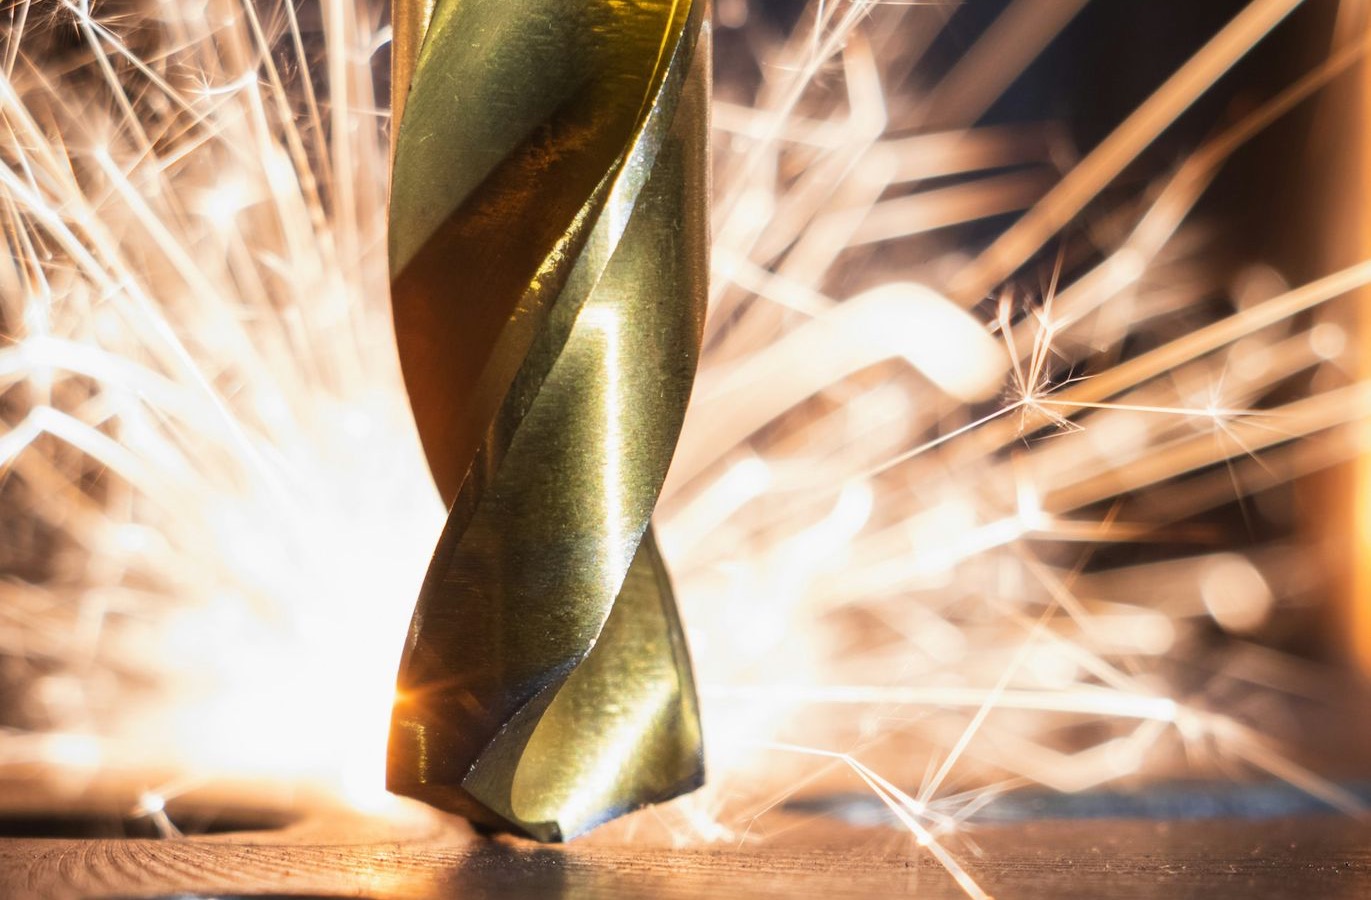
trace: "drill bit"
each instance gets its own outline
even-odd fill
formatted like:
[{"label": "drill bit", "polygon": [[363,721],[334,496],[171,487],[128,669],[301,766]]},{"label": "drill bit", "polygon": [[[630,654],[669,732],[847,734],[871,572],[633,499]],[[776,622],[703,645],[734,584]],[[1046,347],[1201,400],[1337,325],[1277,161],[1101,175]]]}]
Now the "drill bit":
[{"label": "drill bit", "polygon": [[707,276],[707,144],[708,50],[703,0],[395,0],[393,171],[389,243],[394,319],[405,380],[429,465],[450,512],[420,593],[400,666],[388,755],[388,788],[466,817],[478,827],[553,841],[568,839],[630,810],[693,790],[704,780],[700,727],[692,675],[672,590],[649,523],[679,433],[699,353]]}]

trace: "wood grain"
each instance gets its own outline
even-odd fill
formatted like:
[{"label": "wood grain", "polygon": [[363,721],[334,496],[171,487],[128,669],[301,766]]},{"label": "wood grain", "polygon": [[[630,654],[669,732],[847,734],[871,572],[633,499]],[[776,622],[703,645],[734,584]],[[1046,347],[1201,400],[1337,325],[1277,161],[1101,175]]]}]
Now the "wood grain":
[{"label": "wood grain", "polygon": [[[335,811],[318,813],[282,830],[162,840],[92,840],[13,838],[0,840],[0,896],[14,900],[202,895],[311,895],[384,898],[671,898],[722,897],[850,898],[915,897],[931,900],[964,896],[931,856],[896,831],[775,816],[770,837],[740,844],[678,847],[597,834],[569,846],[545,847],[519,841],[476,837],[460,823],[411,810],[401,819],[372,818]],[[983,887],[997,897],[1226,898],[1371,896],[1371,826],[1332,815],[1267,821],[1043,821],[978,829],[948,845]]]}]

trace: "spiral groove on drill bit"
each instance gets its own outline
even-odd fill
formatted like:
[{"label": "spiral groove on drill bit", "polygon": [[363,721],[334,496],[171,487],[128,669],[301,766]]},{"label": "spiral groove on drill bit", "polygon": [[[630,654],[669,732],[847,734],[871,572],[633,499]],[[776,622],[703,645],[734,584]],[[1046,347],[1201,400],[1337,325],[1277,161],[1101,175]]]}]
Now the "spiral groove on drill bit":
[{"label": "spiral groove on drill bit", "polygon": [[396,109],[390,251],[397,341],[417,423],[436,482],[451,510],[417,603],[400,669],[388,760],[389,789],[464,815],[480,826],[550,840],[566,839],[632,809],[692,790],[704,777],[694,682],[668,578],[648,525],[681,425],[698,355],[706,287],[708,50],[703,35],[703,3],[690,0],[439,0],[431,5],[396,0]]}]

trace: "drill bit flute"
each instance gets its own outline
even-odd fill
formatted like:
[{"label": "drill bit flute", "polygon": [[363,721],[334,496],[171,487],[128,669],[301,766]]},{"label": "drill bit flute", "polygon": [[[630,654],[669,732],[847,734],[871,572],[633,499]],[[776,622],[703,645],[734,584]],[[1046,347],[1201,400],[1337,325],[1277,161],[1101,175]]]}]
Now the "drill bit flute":
[{"label": "drill bit flute", "polygon": [[389,788],[465,816],[481,827],[552,841],[570,838],[626,811],[694,789],[703,779],[700,728],[691,672],[671,587],[648,524],[678,435],[698,356],[707,272],[707,59],[700,0],[395,0],[394,139],[390,240],[394,318],[405,379],[432,473],[451,510],[417,603],[400,670],[387,759]]}]

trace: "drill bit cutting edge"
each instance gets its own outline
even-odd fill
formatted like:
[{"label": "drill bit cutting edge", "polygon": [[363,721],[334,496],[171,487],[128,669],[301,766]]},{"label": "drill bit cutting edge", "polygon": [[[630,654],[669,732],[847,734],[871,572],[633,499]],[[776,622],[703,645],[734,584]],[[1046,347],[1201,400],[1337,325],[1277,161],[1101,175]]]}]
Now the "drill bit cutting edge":
[{"label": "drill bit cutting edge", "polygon": [[707,276],[707,136],[708,60],[703,0],[395,0],[394,119],[390,244],[394,320],[406,384],[434,479],[451,510],[417,603],[400,667],[388,755],[388,788],[464,816],[480,827],[551,841],[567,839],[628,811],[690,791],[703,782],[700,724],[692,674],[669,580],[648,525],[680,430],[699,351]]}]

